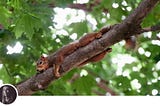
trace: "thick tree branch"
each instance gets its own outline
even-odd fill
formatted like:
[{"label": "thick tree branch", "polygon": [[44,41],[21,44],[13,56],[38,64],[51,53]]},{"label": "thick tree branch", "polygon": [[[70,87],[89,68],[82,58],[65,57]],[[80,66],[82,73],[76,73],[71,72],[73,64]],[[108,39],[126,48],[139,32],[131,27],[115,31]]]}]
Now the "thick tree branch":
[{"label": "thick tree branch", "polygon": [[[159,0],[144,0],[144,1],[140,3],[138,7],[134,10],[132,14],[121,23],[116,25],[108,32],[103,35],[102,38],[98,39],[95,40],[86,46],[81,48],[80,48],[65,58],[63,64],[62,62],[60,70],[61,76],[62,76],[69,71],[74,68],[78,65],[86,60],[91,57],[103,51],[110,46],[132,35],[134,35],[141,29],[140,25],[142,21],[151,10],[156,4]],[[49,68],[49,69],[44,72],[44,73],[36,75],[16,86],[20,95],[29,95],[40,89],[44,89],[53,81],[57,79],[53,76],[52,71],[53,68]]]}]

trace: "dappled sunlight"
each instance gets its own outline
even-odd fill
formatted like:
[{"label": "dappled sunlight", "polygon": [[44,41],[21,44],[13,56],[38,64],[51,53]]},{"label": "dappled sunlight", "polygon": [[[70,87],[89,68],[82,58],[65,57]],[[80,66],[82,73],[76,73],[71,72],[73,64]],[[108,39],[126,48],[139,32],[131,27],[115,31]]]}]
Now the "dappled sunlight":
[{"label": "dappled sunlight", "polygon": [[52,38],[54,39],[58,36],[56,34],[52,34]]},{"label": "dappled sunlight", "polygon": [[132,89],[133,89],[137,90],[141,88],[141,85],[137,79],[135,79],[131,81],[131,85]]},{"label": "dappled sunlight", "polygon": [[83,76],[87,76],[88,74],[88,72],[87,71],[83,69],[80,73],[81,78]]},{"label": "dappled sunlight", "polygon": [[91,15],[87,15],[86,17],[87,21],[91,24],[93,30],[94,30],[98,27],[95,26],[97,26],[97,22]]},{"label": "dappled sunlight", "polygon": [[106,17],[107,15],[107,18],[110,18],[110,13],[107,13]]},{"label": "dappled sunlight", "polygon": [[121,86],[122,84],[123,83],[119,83],[118,86]]},{"label": "dappled sunlight", "polygon": [[156,64],[156,69],[159,70],[160,70],[160,62],[159,60]]},{"label": "dappled sunlight", "polygon": [[98,77],[94,79],[96,80],[97,84],[98,83],[102,80]]},{"label": "dappled sunlight", "polygon": [[122,20],[126,19],[126,16],[122,15],[122,19],[121,17]]},{"label": "dappled sunlight", "polygon": [[17,42],[14,47],[13,47],[9,45],[6,47],[8,51],[7,50],[7,54],[20,53],[21,53],[21,52],[23,48],[23,47],[20,42]]},{"label": "dappled sunlight", "polygon": [[123,1],[121,4],[124,6],[127,6],[127,2],[124,0]]},{"label": "dappled sunlight", "polygon": [[146,50],[145,55],[146,57],[150,57],[151,56],[151,52],[147,51]]},{"label": "dappled sunlight", "polygon": [[143,48],[142,47],[138,48],[138,50],[139,54],[143,55],[145,52]]},{"label": "dappled sunlight", "polygon": [[151,82],[153,83],[155,83],[159,80],[157,79],[152,79]]},{"label": "dappled sunlight", "polygon": [[55,33],[55,34],[60,35],[69,35],[69,34],[66,30],[62,29],[61,30],[57,30]]},{"label": "dappled sunlight", "polygon": [[123,73],[123,68],[126,64],[130,64],[136,61],[136,58],[133,57],[127,54],[118,54],[117,57],[113,58],[112,59],[112,63],[117,64],[118,70],[117,68],[116,75],[118,75],[129,76],[129,72],[125,72],[125,70]]},{"label": "dappled sunlight", "polygon": [[148,80],[147,85],[151,85],[153,83],[149,81]]},{"label": "dappled sunlight", "polygon": [[160,46],[160,40],[153,40],[150,42],[154,45]]},{"label": "dappled sunlight", "polygon": [[[56,35],[69,35],[69,33],[65,30],[63,28],[64,26],[68,26],[72,24],[72,23],[83,22],[85,20],[86,20],[92,25],[90,25],[93,31],[94,30],[98,27],[96,27],[97,25],[97,21],[90,15],[86,15],[86,13],[84,11],[80,10],[72,9],[68,8],[62,9],[64,8],[54,8],[54,10],[56,14],[54,16],[53,20],[55,29],[58,29],[58,31],[54,31],[56,32],[52,35],[54,39]],[[77,39],[77,34],[76,36],[74,35],[73,35],[69,37],[74,40]],[[103,21],[106,22],[106,20]],[[54,30],[53,27],[52,29]],[[62,14],[63,12],[63,16]]]},{"label": "dappled sunlight", "polygon": [[77,38],[77,33],[74,33],[69,36],[72,40],[76,40]]},{"label": "dappled sunlight", "polygon": [[58,37],[55,41],[58,43],[62,42],[61,41]]},{"label": "dappled sunlight", "polygon": [[149,38],[153,37],[152,36],[152,32],[145,32],[143,33],[144,37]]},{"label": "dappled sunlight", "polygon": [[0,70],[3,66],[3,64],[0,64]]},{"label": "dappled sunlight", "polygon": [[136,58],[131,56],[132,55],[126,54],[118,54],[117,57],[113,58],[112,57],[112,62],[119,65],[118,66],[118,67],[122,67],[126,64],[130,64],[136,61]]},{"label": "dappled sunlight", "polygon": [[101,21],[102,23],[106,23],[107,21],[107,19],[106,18],[102,18]]},{"label": "dappled sunlight", "polygon": [[20,79],[20,76],[18,75],[16,75],[15,78]]},{"label": "dappled sunlight", "polygon": [[141,47],[138,48],[138,53],[141,55],[145,55],[146,57],[150,57],[151,56],[151,52],[150,51],[146,51]]},{"label": "dappled sunlight", "polygon": [[[72,23],[80,22],[84,20],[86,16],[84,11],[80,10],[77,10],[68,8],[62,9],[64,8],[56,8],[58,7],[54,8],[54,10],[56,14],[54,15],[53,22],[55,22],[54,26],[55,26],[56,29],[62,29],[66,24],[67,26],[70,25]],[[63,12],[63,16],[62,14]]]},{"label": "dappled sunlight", "polygon": [[117,77],[118,75],[122,75],[122,70],[123,72],[122,67],[118,67],[117,71],[116,72]]},{"label": "dappled sunlight", "polygon": [[73,3],[77,3],[81,4],[88,3],[90,1],[88,0],[77,0],[73,1]]},{"label": "dappled sunlight", "polygon": [[158,78],[158,74],[155,70],[153,73],[153,76],[156,78]]},{"label": "dappled sunlight", "polygon": [[134,67],[136,66],[132,67],[133,72],[134,71],[138,71],[139,70],[138,67]]},{"label": "dappled sunlight", "polygon": [[113,3],[112,6],[114,8],[118,8],[119,6],[119,4],[117,3]]},{"label": "dappled sunlight", "polygon": [[0,87],[3,83],[3,80],[0,80]]},{"label": "dappled sunlight", "polygon": [[160,32],[157,34],[156,35],[159,39],[160,37]]},{"label": "dappled sunlight", "polygon": [[157,89],[153,89],[152,91],[152,95],[154,95],[154,96],[158,94],[158,90]]},{"label": "dappled sunlight", "polygon": [[145,78],[145,75],[142,73],[140,73],[140,77],[143,78]]},{"label": "dappled sunlight", "polygon": [[131,11],[132,9],[132,7],[127,7],[127,9],[126,7],[127,11]]},{"label": "dappled sunlight", "polygon": [[129,77],[130,72],[128,71],[130,70],[126,70],[122,72],[122,76],[123,76],[126,77],[124,76]]}]

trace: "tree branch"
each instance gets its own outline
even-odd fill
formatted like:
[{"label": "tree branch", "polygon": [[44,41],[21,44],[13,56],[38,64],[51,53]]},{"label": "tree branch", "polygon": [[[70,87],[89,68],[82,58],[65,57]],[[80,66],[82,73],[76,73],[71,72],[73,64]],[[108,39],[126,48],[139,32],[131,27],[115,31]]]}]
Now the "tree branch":
[{"label": "tree branch", "polygon": [[138,32],[137,33],[141,34],[141,33],[153,31],[160,31],[160,24],[155,25],[150,27],[147,27],[142,29]]},{"label": "tree branch", "polygon": [[[60,73],[62,77],[65,73],[66,73],[80,64],[89,58],[98,54],[103,51],[110,46],[132,35],[134,35],[141,29],[140,25],[142,21],[151,10],[156,4],[159,0],[144,0],[144,1],[140,3],[138,7],[134,10],[132,14],[126,18],[123,22],[114,26],[111,30],[104,34],[103,34],[102,38],[98,39],[95,40],[86,46],[81,48],[80,48],[65,58],[62,64],[61,63]],[[52,73],[53,68],[49,68],[43,73],[36,75],[16,86],[18,91],[19,95],[30,95],[36,91],[41,89],[45,89],[51,82],[52,81],[56,80]]]},{"label": "tree branch", "polygon": [[115,92],[108,87],[103,81],[100,81],[97,85],[102,89],[114,96],[117,95],[116,92]]},{"label": "tree branch", "polygon": [[[77,4],[79,3],[75,4],[68,4],[67,7],[69,8],[82,10],[88,12],[94,11],[93,10],[95,6],[100,4],[101,2],[102,1],[97,1],[93,3],[88,5],[89,4]],[[50,2],[49,7],[54,8],[55,7],[54,3],[51,3]],[[108,9],[105,9],[104,7],[103,12],[108,13]]]},{"label": "tree branch", "polygon": [[[78,9],[85,10],[83,11],[89,12],[93,11],[93,10],[95,6],[100,4],[101,3],[97,3],[93,4],[90,4],[89,6],[86,4],[69,4],[68,6],[69,8]],[[103,12],[108,13],[108,9],[103,9]]]}]

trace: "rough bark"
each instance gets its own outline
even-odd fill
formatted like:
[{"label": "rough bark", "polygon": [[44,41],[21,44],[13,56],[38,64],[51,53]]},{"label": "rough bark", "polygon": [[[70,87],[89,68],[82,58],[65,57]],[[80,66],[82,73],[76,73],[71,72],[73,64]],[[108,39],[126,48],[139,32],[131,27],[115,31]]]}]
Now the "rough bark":
[{"label": "rough bark", "polygon": [[[142,31],[142,29],[140,25],[143,20],[156,4],[159,0],[143,0],[139,5],[122,23],[116,25],[108,32],[103,35],[102,38],[95,40],[86,46],[81,48],[80,48],[65,58],[63,63],[62,64],[60,69],[61,77],[66,73],[77,66],[79,64],[83,62],[87,59],[103,51],[107,48],[130,36],[135,35],[141,32],[144,32],[144,30]],[[18,90],[19,95],[30,95],[34,93],[36,91],[41,89],[45,89],[52,81],[56,80],[52,73],[53,68],[49,68],[48,70],[43,73],[36,75],[25,81],[21,83],[16,86]]]}]

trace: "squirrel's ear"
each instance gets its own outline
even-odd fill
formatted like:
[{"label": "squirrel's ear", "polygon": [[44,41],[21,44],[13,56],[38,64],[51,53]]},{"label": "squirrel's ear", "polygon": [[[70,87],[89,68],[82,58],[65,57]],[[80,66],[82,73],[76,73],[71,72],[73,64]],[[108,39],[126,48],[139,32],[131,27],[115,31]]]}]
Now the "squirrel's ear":
[{"label": "squirrel's ear", "polygon": [[41,59],[44,60],[46,58],[42,55],[41,54]]},{"label": "squirrel's ear", "polygon": [[43,54],[42,56],[41,54],[41,58],[44,58]]}]

